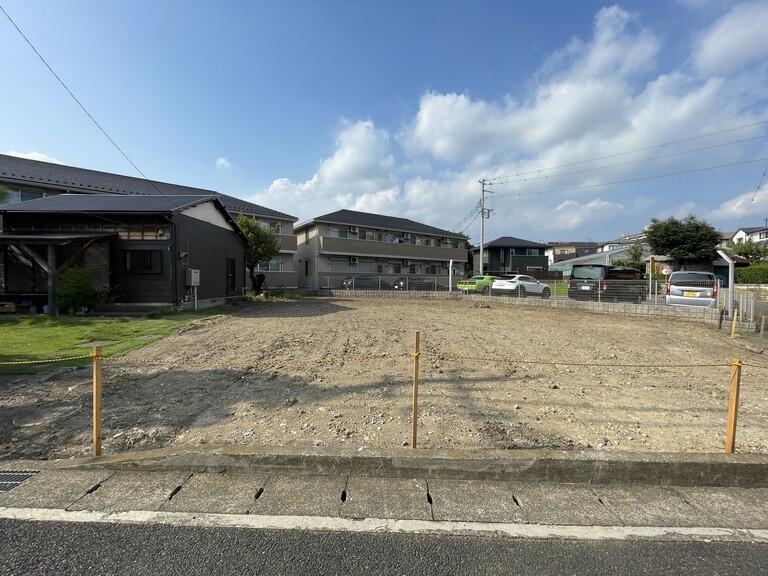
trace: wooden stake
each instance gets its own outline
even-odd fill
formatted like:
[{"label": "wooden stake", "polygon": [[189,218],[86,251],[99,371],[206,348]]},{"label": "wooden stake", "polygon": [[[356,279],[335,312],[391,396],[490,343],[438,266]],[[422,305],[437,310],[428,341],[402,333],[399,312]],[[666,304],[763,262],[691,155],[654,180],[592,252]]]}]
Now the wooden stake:
[{"label": "wooden stake", "polygon": [[730,386],[730,395],[727,422],[725,450],[726,453],[733,453],[735,448],[735,442],[738,404],[739,398],[741,373],[742,361],[734,359],[732,363]]},{"label": "wooden stake", "polygon": [[413,389],[412,427],[412,448],[417,448],[417,432],[418,410],[418,395],[419,373],[420,341],[420,333],[418,330],[416,334],[414,356]]},{"label": "wooden stake", "polygon": [[761,327],[760,331],[761,339],[764,337],[766,321],[767,316],[763,315],[761,318]]},{"label": "wooden stake", "polygon": [[99,345],[95,345],[92,352],[93,363],[93,438],[92,455],[97,456],[101,455],[102,417],[102,347]]},{"label": "wooden stake", "polygon": [[732,340],[735,336],[736,324],[738,319],[739,313],[739,309],[734,307],[733,312],[733,316],[731,334],[731,336]]}]

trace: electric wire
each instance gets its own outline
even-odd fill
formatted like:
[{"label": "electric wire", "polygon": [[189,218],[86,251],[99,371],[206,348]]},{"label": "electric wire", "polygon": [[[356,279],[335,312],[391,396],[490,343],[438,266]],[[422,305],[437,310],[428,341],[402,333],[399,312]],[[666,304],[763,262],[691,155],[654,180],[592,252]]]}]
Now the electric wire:
[{"label": "electric wire", "polygon": [[502,180],[510,178],[515,178],[529,174],[533,174],[547,171],[560,169],[617,157],[682,143],[735,131],[753,127],[761,125],[768,124],[768,121],[761,121],[755,123],[727,129],[702,135],[687,138],[654,145],[637,149],[585,160],[544,168],[502,176],[487,178],[486,182],[493,183],[497,180]]},{"label": "electric wire", "polygon": [[106,131],[80,101],[61,78],[53,69],[46,60],[3,7],[0,5],[0,9],[13,26],[44,65],[56,79],[85,114],[112,145],[143,178],[162,196],[170,201],[170,198],[160,190],[152,180],[147,177]]},{"label": "electric wire", "polygon": [[758,158],[755,159],[700,168],[641,177],[593,184],[555,189],[533,192],[510,193],[497,195],[497,198],[519,197],[526,196],[534,196],[553,193],[588,189],[634,182],[656,179],[707,171],[736,166],[760,162],[765,162],[768,158]]}]

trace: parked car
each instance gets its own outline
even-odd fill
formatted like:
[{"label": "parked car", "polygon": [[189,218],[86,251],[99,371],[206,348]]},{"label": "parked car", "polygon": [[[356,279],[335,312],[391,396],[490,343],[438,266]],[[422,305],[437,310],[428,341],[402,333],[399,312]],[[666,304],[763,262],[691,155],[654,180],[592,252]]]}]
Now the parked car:
[{"label": "parked car", "polygon": [[343,288],[349,290],[388,290],[392,288],[391,284],[387,281],[376,276],[355,276],[343,280],[342,285]]},{"label": "parked car", "polygon": [[437,282],[436,278],[432,277],[399,277],[392,285],[393,290],[410,291],[440,291],[447,290],[446,286]]},{"label": "parked car", "polygon": [[715,308],[717,304],[718,281],[713,273],[698,271],[677,271],[671,273],[666,285],[666,303],[670,305],[689,306],[697,306]]},{"label": "parked car", "polygon": [[466,280],[460,281],[457,284],[457,289],[466,292],[478,292],[484,294],[489,294],[493,281],[498,277],[485,275],[476,275],[478,276],[473,276]]},{"label": "parked car", "polygon": [[530,294],[538,296],[544,299],[548,299],[551,294],[551,290],[549,286],[530,276],[524,275],[509,275],[507,276],[500,276],[492,282],[491,291],[491,295],[501,295],[514,296],[523,298]]},{"label": "parked car", "polygon": [[626,301],[639,303],[646,299],[647,288],[643,273],[635,268],[623,267],[599,264],[575,264],[572,269],[568,284],[568,297],[572,299],[611,302]]}]

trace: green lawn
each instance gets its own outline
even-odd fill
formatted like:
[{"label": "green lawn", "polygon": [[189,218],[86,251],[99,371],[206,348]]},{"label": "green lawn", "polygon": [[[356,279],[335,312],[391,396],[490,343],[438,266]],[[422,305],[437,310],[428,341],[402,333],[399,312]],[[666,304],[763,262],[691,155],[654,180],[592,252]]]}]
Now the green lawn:
[{"label": "green lawn", "polygon": [[[28,374],[50,368],[52,364],[23,364],[9,365],[3,363],[37,361],[86,356],[92,352],[92,342],[103,342],[102,351],[103,356],[111,356],[149,344],[201,319],[219,314],[223,311],[222,307],[149,317],[74,317],[68,316],[0,317],[0,374]],[[55,365],[77,365],[89,363],[89,358],[59,362]]]}]

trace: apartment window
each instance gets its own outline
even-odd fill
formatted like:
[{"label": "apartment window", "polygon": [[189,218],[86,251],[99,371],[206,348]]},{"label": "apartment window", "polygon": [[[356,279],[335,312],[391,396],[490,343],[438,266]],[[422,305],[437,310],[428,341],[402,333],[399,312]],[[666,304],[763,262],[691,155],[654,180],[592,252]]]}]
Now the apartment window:
[{"label": "apartment window", "polygon": [[329,232],[329,237],[342,238],[348,238],[349,234],[349,230],[348,227],[330,227]]},{"label": "apartment window", "polygon": [[262,220],[260,223],[261,227],[273,230],[277,235],[281,234],[282,227],[282,223],[278,222],[273,222]]},{"label": "apartment window", "polygon": [[263,261],[258,264],[257,270],[262,271],[281,271],[283,263],[281,259],[273,259],[269,261]]},{"label": "apartment window", "polygon": [[124,250],[124,270],[129,273],[146,274],[154,274],[161,273],[162,269],[162,250]]}]

